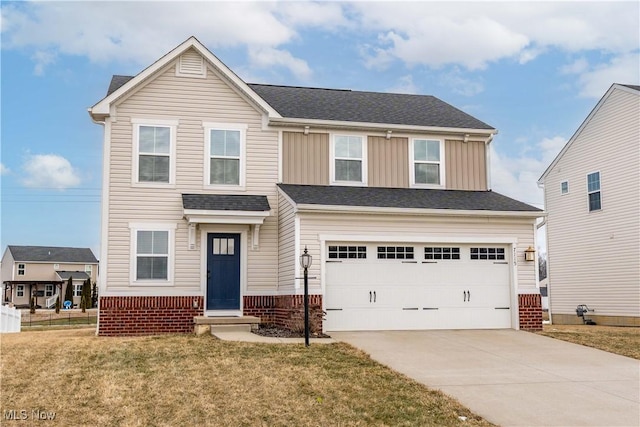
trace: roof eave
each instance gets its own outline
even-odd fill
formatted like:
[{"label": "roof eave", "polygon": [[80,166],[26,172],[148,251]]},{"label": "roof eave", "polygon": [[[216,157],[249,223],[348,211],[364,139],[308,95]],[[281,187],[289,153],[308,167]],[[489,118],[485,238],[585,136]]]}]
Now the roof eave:
[{"label": "roof eave", "polygon": [[480,210],[440,209],[412,208],[384,207],[351,206],[341,205],[330,205],[312,204],[296,203],[295,208],[296,212],[333,213],[338,212],[342,213],[367,214],[399,214],[429,216],[456,216],[479,217],[496,217],[519,218],[528,218],[533,219],[547,216],[547,213],[543,211],[502,211]]},{"label": "roof eave", "polygon": [[289,127],[310,126],[322,128],[345,129],[373,130],[378,131],[394,131],[424,133],[461,134],[492,136],[497,134],[498,130],[493,128],[489,129],[445,127],[408,125],[383,123],[358,122],[295,118],[278,117],[269,117],[269,125],[276,126]]}]

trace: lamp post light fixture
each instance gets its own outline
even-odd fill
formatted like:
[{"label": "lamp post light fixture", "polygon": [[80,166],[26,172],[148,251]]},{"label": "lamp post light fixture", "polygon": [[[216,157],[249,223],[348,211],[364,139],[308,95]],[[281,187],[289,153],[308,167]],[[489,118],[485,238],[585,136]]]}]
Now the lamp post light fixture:
[{"label": "lamp post light fixture", "polygon": [[305,333],[305,346],[308,347],[309,345],[309,313],[308,290],[308,269],[312,263],[312,256],[308,254],[306,245],[304,251],[300,258],[300,264],[304,271],[304,311]]},{"label": "lamp post light fixture", "polygon": [[535,261],[535,250],[533,247],[529,246],[524,252],[525,257],[525,261]]}]

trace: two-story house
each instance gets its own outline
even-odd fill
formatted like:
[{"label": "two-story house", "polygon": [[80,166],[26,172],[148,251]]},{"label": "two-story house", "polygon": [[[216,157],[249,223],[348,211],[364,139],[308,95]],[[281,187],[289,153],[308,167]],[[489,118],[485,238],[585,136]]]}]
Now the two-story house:
[{"label": "two-story house", "polygon": [[489,145],[496,129],[432,96],[250,84],[246,84],[193,36],[134,77],[114,76],[106,97],[88,110],[93,120],[104,126],[104,169],[99,331],[102,335],[192,331],[194,316],[259,316],[262,321],[286,326],[304,299],[299,258],[306,247],[312,256],[310,291],[316,327],[325,331],[391,329],[484,328],[541,328],[540,296],[536,287],[536,262],[525,260],[525,251],[535,245],[535,220],[545,214],[541,210],[490,191]]},{"label": "two-story house", "polygon": [[87,279],[91,279],[91,283],[97,283],[98,275],[98,261],[92,251],[88,248],[57,247],[43,246],[26,246],[8,245],[4,253],[2,259],[1,277],[3,285],[3,304],[10,303],[18,307],[29,307],[31,297],[35,297],[34,303],[38,306],[44,308],[54,308],[58,295],[62,304],[66,289],[71,278],[73,289],[72,293],[73,299],[72,304],[76,305],[80,303],[83,284]]},{"label": "two-story house", "polygon": [[576,315],[577,305],[586,305],[594,311],[588,313],[588,318],[604,325],[640,326],[640,86],[613,84],[601,99],[540,178],[539,184],[544,186],[545,208],[548,212],[547,225],[549,296],[551,319],[556,324],[583,323]]}]

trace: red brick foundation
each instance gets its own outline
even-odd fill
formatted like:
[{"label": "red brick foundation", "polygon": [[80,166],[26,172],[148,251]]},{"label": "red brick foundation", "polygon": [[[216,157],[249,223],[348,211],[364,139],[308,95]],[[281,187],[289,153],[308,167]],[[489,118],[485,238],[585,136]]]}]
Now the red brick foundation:
[{"label": "red brick foundation", "polygon": [[532,331],[538,331],[542,330],[542,313],[541,296],[538,294],[518,294],[519,310],[519,321],[521,330]]},{"label": "red brick foundation", "polygon": [[[298,331],[304,329],[304,295],[279,295],[275,296],[244,296],[244,307],[243,314],[260,317],[262,323],[273,324],[284,328]],[[322,310],[322,295],[309,295],[309,306],[310,328],[311,332],[321,332],[323,315]]]},{"label": "red brick foundation", "polygon": [[[105,336],[140,335],[151,335],[167,333],[193,333],[193,317],[202,316],[204,300],[203,296],[112,296],[110,297],[100,297],[99,308],[99,322],[98,335]],[[272,324],[294,330],[304,330],[304,298],[301,294],[279,296],[243,296],[244,309],[242,314],[260,317],[261,323]],[[315,332],[322,332],[322,295],[309,295],[310,315],[310,331]]]},{"label": "red brick foundation", "polygon": [[193,318],[203,313],[203,296],[114,296],[112,297],[100,297],[99,306],[99,322],[98,335],[105,336],[138,335],[150,335],[168,333],[193,333]]}]

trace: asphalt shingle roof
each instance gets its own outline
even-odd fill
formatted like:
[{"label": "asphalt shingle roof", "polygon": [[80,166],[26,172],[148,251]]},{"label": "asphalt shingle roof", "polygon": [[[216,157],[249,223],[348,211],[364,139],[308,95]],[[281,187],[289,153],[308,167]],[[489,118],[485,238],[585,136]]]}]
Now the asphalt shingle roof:
[{"label": "asphalt shingle roof", "polygon": [[221,210],[244,211],[268,211],[271,209],[266,196],[256,195],[221,195],[199,194],[182,194],[184,209],[207,210]]},{"label": "asphalt shingle roof", "polygon": [[388,188],[337,186],[326,186],[279,184],[277,185],[297,204],[363,207],[378,207],[420,209],[467,210],[538,212],[542,212],[542,210],[492,191],[471,191],[428,189]]},{"label": "asphalt shingle roof", "polygon": [[[450,105],[433,96],[355,91],[347,90],[255,84],[248,85],[281,115],[286,118],[402,125],[436,127],[480,129],[492,130],[493,127]],[[107,96],[131,80],[131,76],[114,75],[110,83]]]},{"label": "asphalt shingle roof", "polygon": [[76,263],[81,263],[90,264],[98,262],[91,249],[87,248],[58,247],[40,246],[19,246],[9,245],[8,247],[15,261],[34,262]]},{"label": "asphalt shingle roof", "polygon": [[628,88],[633,89],[637,91],[640,91],[640,86],[636,85],[632,85],[622,84],[622,86],[624,86]]},{"label": "asphalt shingle roof", "polygon": [[437,127],[483,129],[490,130],[494,128],[431,95],[418,95],[315,88],[282,86],[257,84],[248,84],[254,91],[284,117],[291,118],[339,121]]}]

